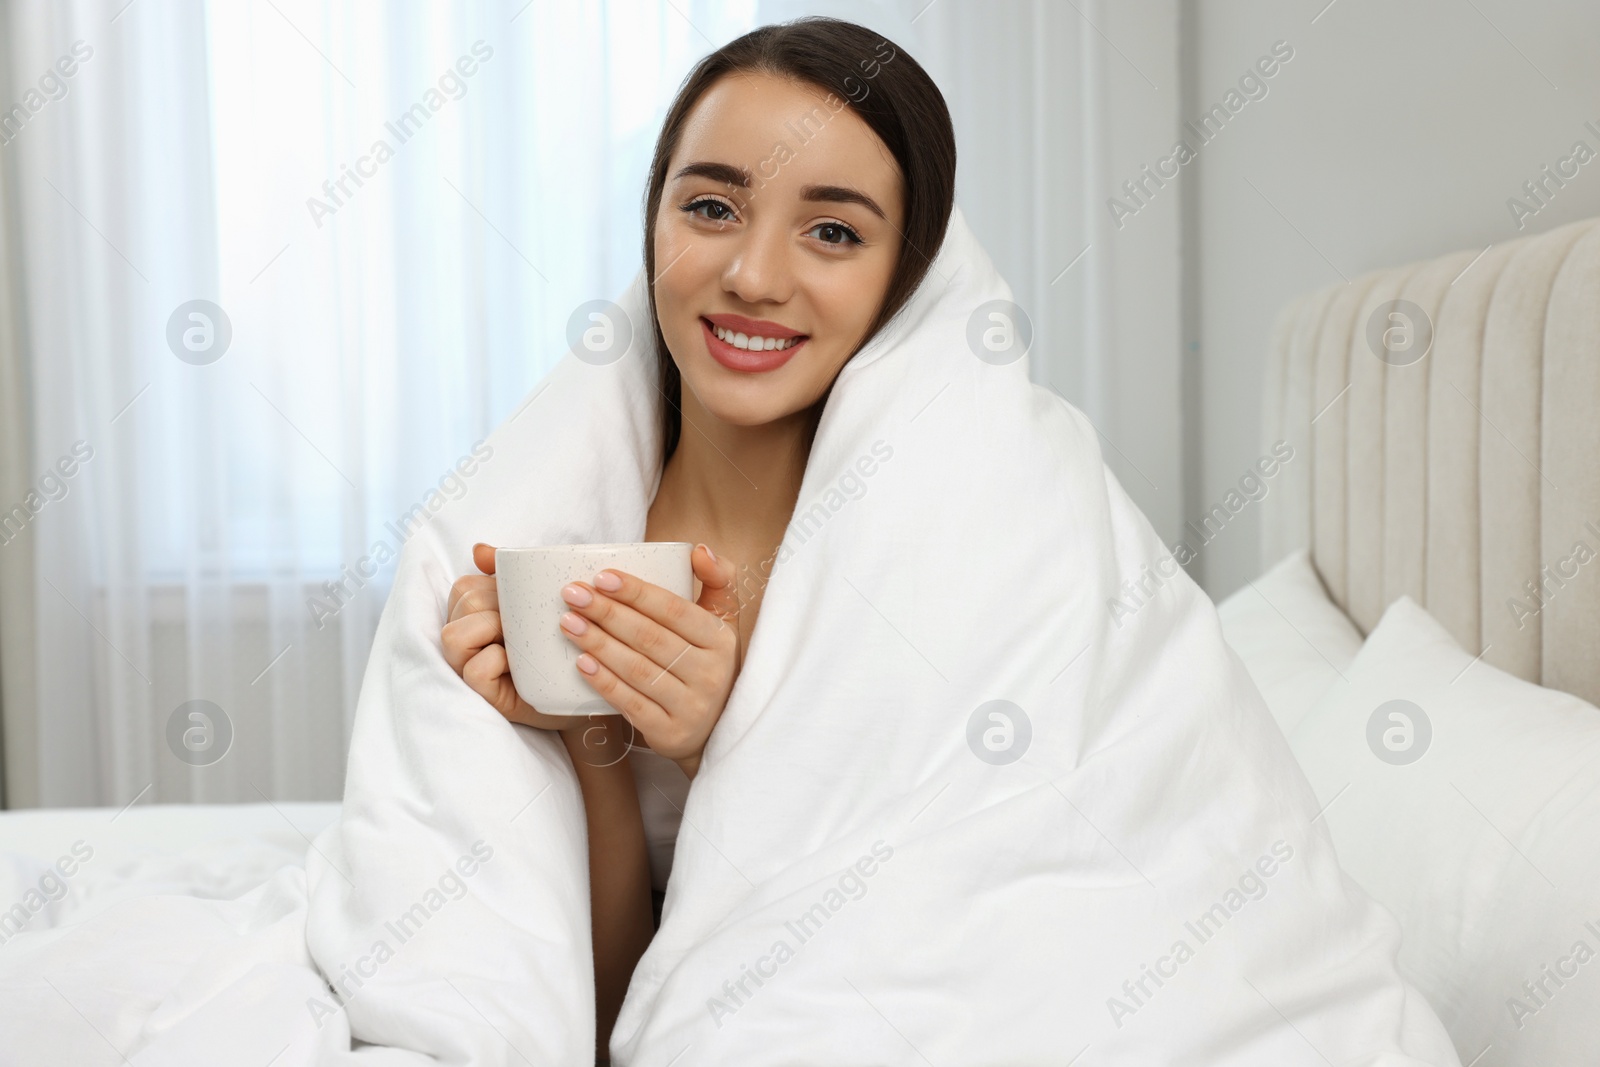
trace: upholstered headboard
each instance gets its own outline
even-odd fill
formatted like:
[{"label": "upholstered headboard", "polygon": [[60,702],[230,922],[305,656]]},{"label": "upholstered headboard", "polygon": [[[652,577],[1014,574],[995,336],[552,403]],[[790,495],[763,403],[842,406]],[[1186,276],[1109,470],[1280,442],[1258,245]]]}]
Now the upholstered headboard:
[{"label": "upholstered headboard", "polygon": [[1366,633],[1394,599],[1407,594],[1428,608],[1466,648],[1514,675],[1600,703],[1600,218],[1545,233],[1409,266],[1380,270],[1299,298],[1284,309],[1273,329],[1265,387],[1265,442],[1289,441],[1296,455],[1262,508],[1264,566],[1307,544],[1330,595]]}]

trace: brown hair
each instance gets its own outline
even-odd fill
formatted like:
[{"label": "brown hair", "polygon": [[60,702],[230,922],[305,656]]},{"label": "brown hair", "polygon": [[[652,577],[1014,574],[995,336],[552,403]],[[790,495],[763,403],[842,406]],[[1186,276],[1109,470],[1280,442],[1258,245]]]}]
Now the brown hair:
[{"label": "brown hair", "polygon": [[681,377],[664,341],[656,308],[654,232],[668,167],[691,109],[717,80],[731,73],[752,72],[785,76],[814,85],[841,98],[885,144],[898,164],[904,185],[905,214],[899,258],[883,301],[862,340],[869,340],[904,306],[923,279],[942,242],[953,206],[956,162],[954,131],[942,93],[919,64],[883,36],[854,23],[815,15],[757,29],[724,45],[701,60],[686,78],[667,113],[652,159],[644,207],[644,256],[661,394],[662,464],[674,453],[681,431]]}]

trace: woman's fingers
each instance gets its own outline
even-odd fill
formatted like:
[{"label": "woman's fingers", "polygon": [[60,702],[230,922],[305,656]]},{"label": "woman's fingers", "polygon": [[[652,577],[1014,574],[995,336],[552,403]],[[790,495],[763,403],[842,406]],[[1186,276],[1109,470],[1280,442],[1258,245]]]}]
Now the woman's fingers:
[{"label": "woman's fingers", "polygon": [[460,674],[470,688],[504,715],[515,707],[517,700],[514,687],[511,681],[505,649],[501,644],[490,644],[483,648],[464,663]]},{"label": "woman's fingers", "polygon": [[501,621],[498,611],[480,611],[463,615],[447,623],[442,630],[442,644],[445,657],[452,669],[460,673],[469,661],[486,647],[501,641]]},{"label": "woman's fingers", "polygon": [[578,614],[601,627],[609,634],[650,659],[661,668],[667,668],[677,662],[692,644],[685,638],[624,603],[597,592],[585,583],[575,582],[562,589],[563,600]]},{"label": "woman's fingers", "polygon": [[586,652],[579,656],[578,668],[587,683],[612,707],[622,714],[639,733],[646,735],[660,735],[671,727],[670,717],[660,704],[644,695],[627,683],[604,662],[591,653]]},{"label": "woman's fingers", "polygon": [[[575,587],[601,592],[606,598],[628,606],[688,642],[703,648],[711,648],[721,627],[716,617],[687,599],[623,571],[608,568],[597,575],[591,587],[583,583],[573,583]],[[719,570],[714,574],[719,584],[724,581]],[[731,577],[725,583],[731,587]]]},{"label": "woman's fingers", "polygon": [[[561,618],[561,628],[571,642],[641,695],[659,704],[673,706],[680,702],[685,687],[683,681],[671,672],[668,664],[659,663],[598,625],[592,623],[575,613],[569,612]],[[686,651],[692,646],[684,645]]]},{"label": "woman's fingers", "polygon": [[453,582],[447,602],[447,620],[452,621],[473,612],[487,610],[498,611],[498,592],[495,577],[482,575],[466,575]]},{"label": "woman's fingers", "polygon": [[509,671],[507,655],[503,645],[491,643],[466,663],[462,673],[463,680],[508,721],[545,730],[561,730],[571,727],[570,717],[552,717],[540,713],[518,695]]},{"label": "woman's fingers", "polygon": [[[472,551],[474,563],[484,574],[462,576],[452,586],[447,603],[447,621],[472,611],[481,610],[498,610],[497,587],[494,577],[495,569],[495,547],[482,543],[476,543]],[[458,612],[463,600],[468,604]]]},{"label": "woman's fingers", "polygon": [[702,590],[696,606],[725,622],[737,617],[740,607],[736,584],[736,570],[731,561],[718,559],[706,544],[699,544],[690,558],[695,575],[702,582]]}]

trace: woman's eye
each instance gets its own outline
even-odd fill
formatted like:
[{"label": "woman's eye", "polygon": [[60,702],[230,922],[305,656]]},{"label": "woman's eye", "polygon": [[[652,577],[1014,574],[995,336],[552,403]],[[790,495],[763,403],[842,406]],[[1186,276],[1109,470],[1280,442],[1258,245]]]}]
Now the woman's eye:
[{"label": "woman's eye", "polygon": [[685,209],[688,213],[713,221],[723,222],[733,220],[734,214],[730,206],[720,200],[702,199],[687,205]]},{"label": "woman's eye", "polygon": [[812,229],[811,233],[824,243],[834,245],[863,243],[861,237],[851,228],[841,223],[822,223]]}]

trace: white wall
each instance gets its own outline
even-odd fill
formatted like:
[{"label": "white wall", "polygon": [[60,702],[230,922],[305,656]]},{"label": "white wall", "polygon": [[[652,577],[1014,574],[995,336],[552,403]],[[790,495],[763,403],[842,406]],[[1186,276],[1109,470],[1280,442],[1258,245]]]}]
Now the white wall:
[{"label": "white wall", "polygon": [[[1186,340],[1198,342],[1198,424],[1186,426],[1187,446],[1199,450],[1198,474],[1184,503],[1192,519],[1219,500],[1260,453],[1260,387],[1269,329],[1279,308],[1294,295],[1376,268],[1489,245],[1600,213],[1600,158],[1586,166],[1519,233],[1505,201],[1581,139],[1600,152],[1600,137],[1584,123],[1600,124],[1600,5],[1591,0],[1340,0],[1324,11],[1327,0],[1186,0],[1185,59],[1193,74],[1184,116],[1192,118],[1212,103],[1276,40],[1290,42],[1295,56],[1270,82],[1266,98],[1248,103],[1197,159],[1193,245],[1185,252],[1193,302]],[[1261,571],[1255,515],[1203,548],[1194,571],[1214,597],[1224,596]]]}]

